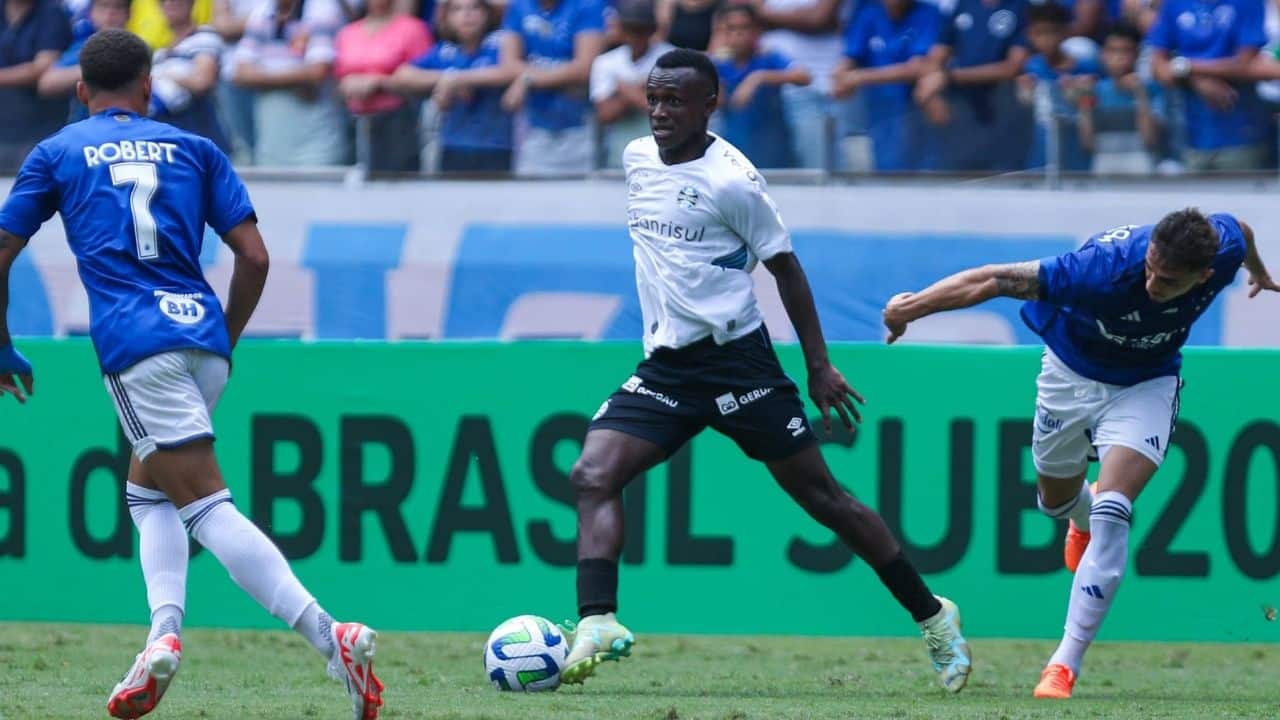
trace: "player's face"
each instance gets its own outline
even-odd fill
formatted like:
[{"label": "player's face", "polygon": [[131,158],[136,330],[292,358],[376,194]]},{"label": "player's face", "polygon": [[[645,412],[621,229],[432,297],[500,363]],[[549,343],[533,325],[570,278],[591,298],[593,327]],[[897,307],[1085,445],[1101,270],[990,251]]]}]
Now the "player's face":
[{"label": "player's face", "polygon": [[1185,294],[1208,279],[1212,274],[1212,269],[1185,271],[1176,269],[1164,262],[1153,246],[1149,245],[1145,264],[1146,277],[1145,286],[1149,296],[1156,304],[1169,302]]},{"label": "player's face", "polygon": [[646,89],[651,130],[656,143],[662,149],[682,147],[691,141],[705,136],[708,121],[715,108],[715,93],[695,70],[687,68],[655,68],[650,74]]}]

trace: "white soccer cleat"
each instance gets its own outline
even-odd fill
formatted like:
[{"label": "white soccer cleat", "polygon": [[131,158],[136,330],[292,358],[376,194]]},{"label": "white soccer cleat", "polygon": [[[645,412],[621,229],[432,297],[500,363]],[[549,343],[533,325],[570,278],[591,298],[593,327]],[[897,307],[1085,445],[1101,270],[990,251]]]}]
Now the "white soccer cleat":
[{"label": "white soccer cleat", "polygon": [[373,673],[373,658],[375,653],[377,632],[360,623],[335,623],[331,629],[334,649],[327,668],[331,677],[345,684],[353,705],[353,720],[375,720],[383,703],[382,698],[383,684]]},{"label": "white soccer cleat", "polygon": [[580,684],[593,674],[596,668],[605,661],[617,661],[629,656],[636,637],[625,627],[618,622],[613,612],[601,615],[594,615],[583,618],[572,628],[571,649],[561,672],[561,682],[568,684]]},{"label": "white soccer cleat", "polygon": [[958,607],[949,599],[938,596],[942,608],[936,615],[920,623],[923,637],[934,668],[938,675],[940,684],[950,693],[959,693],[965,686],[971,671],[972,657],[968,643],[961,634],[961,622]]},{"label": "white soccer cleat", "polygon": [[160,636],[136,656],[135,662],[129,671],[113,690],[107,705],[108,712],[112,717],[126,719],[138,718],[154,710],[166,691],[179,666],[181,658],[181,641],[177,635],[171,633]]}]

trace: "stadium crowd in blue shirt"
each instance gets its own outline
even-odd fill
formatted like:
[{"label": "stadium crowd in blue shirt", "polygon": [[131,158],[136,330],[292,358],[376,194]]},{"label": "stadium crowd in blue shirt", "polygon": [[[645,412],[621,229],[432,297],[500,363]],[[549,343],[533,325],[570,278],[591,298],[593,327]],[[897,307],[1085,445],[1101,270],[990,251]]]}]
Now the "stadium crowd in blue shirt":
[{"label": "stadium crowd in blue shirt", "polygon": [[[1055,166],[1068,171],[1107,173],[1262,170],[1277,167],[1277,105],[1258,92],[1259,85],[1280,79],[1280,37],[1267,37],[1263,0],[1159,0],[1146,7],[1108,0],[766,0],[751,2],[759,45],[746,56],[730,46],[725,9],[748,0],[719,0],[716,11],[707,15],[710,54],[723,76],[719,129],[762,168],[819,167],[887,172],[935,171],[1000,172]],[[645,16],[649,0],[396,0],[394,10],[429,28],[434,45],[423,55],[377,77],[337,83],[333,67],[344,64],[340,52],[376,52],[335,47],[337,31],[365,15],[364,2],[347,0],[244,0],[218,3],[208,26],[173,25],[178,35],[155,49],[158,58],[183,58],[162,71],[180,104],[160,102],[156,115],[212,138],[240,164],[355,163],[358,120],[341,105],[355,93],[397,92],[425,119],[416,147],[440,149],[434,170],[576,175],[610,163],[596,149],[610,122],[631,122],[642,112],[642,78],[653,59],[610,60],[610,88],[635,111],[599,119],[589,91],[592,66],[606,49],[622,46],[617,3],[626,2],[629,16]],[[94,3],[83,0],[0,0],[0,69],[9,79],[0,84],[6,121],[0,129],[0,173],[13,173],[35,142],[85,114],[72,98],[77,48],[95,27]],[[221,70],[214,88],[180,75],[195,52],[214,57]],[[314,130],[308,152],[281,152],[273,146],[305,119]],[[688,28],[673,28],[655,8],[656,40],[678,44]],[[805,150],[814,128],[830,128],[828,158]],[[457,18],[479,9],[484,26],[460,42]],[[1103,63],[1108,42],[1131,61]],[[282,24],[278,43],[260,32],[265,24]],[[637,79],[635,88],[617,86],[629,73]],[[807,8],[825,19],[796,20]],[[105,0],[109,5],[149,0]],[[279,113],[281,97],[293,111]]]}]

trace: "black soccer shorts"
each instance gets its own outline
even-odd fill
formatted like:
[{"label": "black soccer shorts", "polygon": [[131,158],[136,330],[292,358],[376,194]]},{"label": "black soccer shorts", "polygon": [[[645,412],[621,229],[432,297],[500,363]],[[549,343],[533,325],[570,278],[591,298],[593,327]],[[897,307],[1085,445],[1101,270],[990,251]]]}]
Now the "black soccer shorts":
[{"label": "black soccer shorts", "polygon": [[786,459],[818,442],[806,417],[806,409],[794,382],[784,373],[764,327],[719,347],[710,337],[680,349],[660,348],[639,364],[634,374],[602,405],[593,419],[589,429],[611,429],[654,442],[670,456],[708,426],[734,440],[747,456],[765,462]]}]

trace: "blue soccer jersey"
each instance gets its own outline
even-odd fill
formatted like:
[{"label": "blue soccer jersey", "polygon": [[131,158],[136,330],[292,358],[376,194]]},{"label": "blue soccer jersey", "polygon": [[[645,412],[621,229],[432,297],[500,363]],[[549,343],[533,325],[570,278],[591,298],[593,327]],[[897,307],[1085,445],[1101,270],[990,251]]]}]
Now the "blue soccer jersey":
[{"label": "blue soccer jersey", "polygon": [[230,358],[230,343],[221,305],[203,275],[199,261],[206,223],[221,236],[255,215],[246,190],[224,154],[209,140],[126,111],[110,109],[67,127],[40,143],[27,158],[0,213],[0,229],[27,240],[56,212],[61,213],[66,235],[90,301],[91,333],[103,373],[118,373],[149,356],[177,349],[199,349]]},{"label": "blue soccer jersey", "polygon": [[1247,244],[1239,223],[1232,215],[1216,214],[1208,218],[1220,237],[1220,248],[1207,281],[1166,304],[1153,302],[1145,290],[1145,255],[1154,226],[1127,226],[1096,235],[1078,250],[1039,261],[1040,299],[1023,304],[1022,319],[1068,367],[1085,377],[1104,383],[1127,386],[1158,377],[1179,374],[1182,348],[1194,323],[1222,290],[1231,285],[1246,256]]}]

